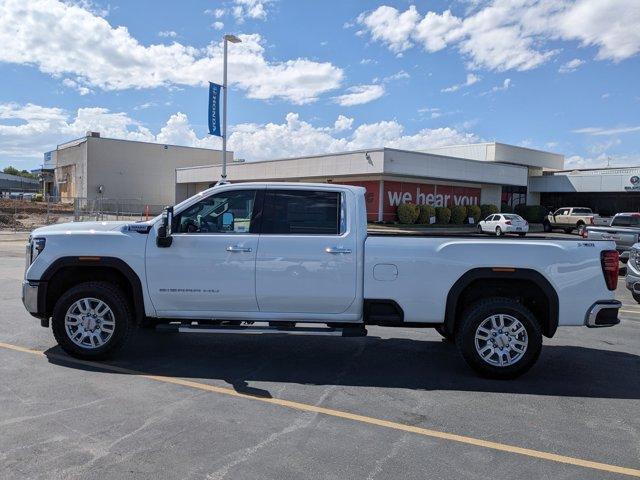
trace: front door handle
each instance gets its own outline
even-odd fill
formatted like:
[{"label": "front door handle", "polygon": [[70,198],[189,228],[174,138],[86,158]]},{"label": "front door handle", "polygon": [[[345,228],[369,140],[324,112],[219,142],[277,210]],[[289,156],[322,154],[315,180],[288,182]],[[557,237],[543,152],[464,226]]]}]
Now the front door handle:
[{"label": "front door handle", "polygon": [[327,247],[325,250],[326,253],[335,254],[349,254],[352,252],[351,249],[342,248],[336,247]]},{"label": "front door handle", "polygon": [[225,251],[232,252],[250,252],[253,250],[249,247],[244,247],[237,245],[231,245],[233,246],[228,246]]}]

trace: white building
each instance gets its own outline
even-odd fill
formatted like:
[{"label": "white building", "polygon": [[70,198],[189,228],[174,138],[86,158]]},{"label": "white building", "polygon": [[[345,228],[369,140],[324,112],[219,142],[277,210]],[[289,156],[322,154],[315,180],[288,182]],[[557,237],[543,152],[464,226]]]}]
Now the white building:
[{"label": "white building", "polygon": [[[513,204],[524,203],[527,199],[527,188],[530,175],[541,175],[544,169],[561,169],[565,158],[561,155],[497,143],[484,143],[437,148],[421,152],[384,148],[275,160],[240,163],[234,162],[228,165],[228,179],[234,182],[261,180],[347,183],[367,188],[367,209],[370,222],[395,219],[397,204],[405,202],[425,203],[438,206],[494,204],[499,206],[502,201]],[[186,167],[176,169],[177,201],[188,197],[216,182],[221,176],[221,165],[205,165],[197,167]],[[539,197],[534,194],[529,203],[539,203]]]},{"label": "white building", "polygon": [[[46,193],[61,197],[63,201],[71,201],[75,198],[127,200],[137,204],[149,205],[155,207],[174,203],[176,195],[176,168],[215,163],[221,163],[222,157],[221,151],[135,141],[104,138],[97,132],[88,132],[86,136],[57,146],[55,150],[45,153],[44,171],[53,172]],[[233,152],[228,152],[227,157],[230,162],[233,157]]]}]

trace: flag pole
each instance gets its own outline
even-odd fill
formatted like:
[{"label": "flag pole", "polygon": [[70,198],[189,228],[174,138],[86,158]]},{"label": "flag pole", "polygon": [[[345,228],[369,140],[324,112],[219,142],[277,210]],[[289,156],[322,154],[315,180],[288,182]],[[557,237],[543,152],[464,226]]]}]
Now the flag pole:
[{"label": "flag pole", "polygon": [[223,48],[223,89],[224,93],[223,104],[223,121],[222,125],[223,129],[222,136],[222,164],[221,183],[225,183],[227,176],[227,157],[226,153],[227,147],[227,101],[228,95],[227,72],[227,60],[228,42],[235,43],[239,43],[241,42],[240,38],[230,34],[226,34],[224,37]]}]

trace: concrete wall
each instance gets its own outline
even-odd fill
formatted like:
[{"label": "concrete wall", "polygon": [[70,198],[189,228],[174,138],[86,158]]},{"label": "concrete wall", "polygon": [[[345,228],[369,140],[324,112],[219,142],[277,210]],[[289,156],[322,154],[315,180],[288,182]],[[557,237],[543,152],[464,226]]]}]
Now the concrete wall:
[{"label": "concrete wall", "polygon": [[[85,193],[78,195],[96,199],[98,195],[98,186],[103,185],[104,189],[102,194],[104,198],[116,198],[122,200],[135,200],[145,204],[162,206],[174,204],[176,199],[176,168],[222,162],[221,151],[139,142],[92,137],[87,139],[87,177]],[[229,162],[233,157],[233,152],[226,152]]]},{"label": "concrete wall", "polygon": [[81,139],[76,141],[67,143],[62,149],[58,150],[55,159],[55,180],[57,187],[58,193],[63,201],[72,201],[74,197],[87,197],[87,143],[86,139]]},{"label": "concrete wall", "polygon": [[482,185],[481,189],[481,193],[480,204],[492,204],[500,208],[502,191],[502,186],[498,185]]},{"label": "concrete wall", "polygon": [[534,192],[625,192],[627,187],[632,187],[631,178],[632,177],[640,174],[640,170],[634,169],[629,169],[629,172],[615,174],[611,173],[592,174],[588,173],[582,174],[570,174],[564,175],[560,174],[531,177],[529,183],[529,189]]},{"label": "concrete wall", "polygon": [[[362,151],[339,154],[324,155],[267,161],[239,163],[229,164],[227,170],[229,181],[267,181],[271,180],[288,181],[321,177],[325,178],[382,173],[384,156],[381,149],[369,152]],[[200,167],[177,170],[177,183],[208,183],[217,181],[221,174],[221,165]],[[370,160],[366,156],[367,152]]]},{"label": "concrete wall", "polygon": [[541,168],[556,170],[564,169],[564,156],[559,154],[494,142],[485,143],[449,146],[425,149],[424,152],[482,161],[495,162],[502,162]]},{"label": "concrete wall", "polygon": [[527,167],[515,165],[492,163],[487,163],[475,160],[470,160],[423,153],[389,149],[385,149],[385,174],[401,175],[432,179],[454,180],[473,183],[527,186]]}]

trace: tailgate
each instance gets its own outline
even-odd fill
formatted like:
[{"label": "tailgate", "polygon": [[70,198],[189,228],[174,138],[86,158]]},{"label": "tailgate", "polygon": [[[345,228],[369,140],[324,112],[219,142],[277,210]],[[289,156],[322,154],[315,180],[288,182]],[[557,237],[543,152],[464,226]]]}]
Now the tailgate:
[{"label": "tailgate", "polygon": [[634,231],[625,230],[609,228],[588,228],[588,238],[596,240],[608,240],[616,242],[616,246],[619,250],[620,247],[625,247],[629,248],[638,241],[638,232]]}]

